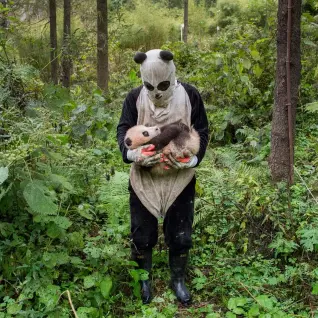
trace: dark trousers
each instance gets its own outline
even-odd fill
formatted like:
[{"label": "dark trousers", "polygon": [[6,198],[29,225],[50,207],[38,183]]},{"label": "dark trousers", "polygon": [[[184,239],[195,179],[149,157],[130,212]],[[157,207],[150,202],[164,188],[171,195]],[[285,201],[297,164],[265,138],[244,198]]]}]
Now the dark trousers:
[{"label": "dark trousers", "polygon": [[[165,237],[165,241],[171,252],[179,253],[183,253],[189,250],[192,246],[192,241],[191,237],[194,212],[194,205],[195,187],[196,179],[194,177],[173,203],[167,212],[164,220],[163,229]],[[152,249],[156,244],[158,240],[158,219],[150,213],[142,204],[132,188],[129,184],[130,200],[131,226],[131,237],[133,242],[133,246],[137,252]]]}]

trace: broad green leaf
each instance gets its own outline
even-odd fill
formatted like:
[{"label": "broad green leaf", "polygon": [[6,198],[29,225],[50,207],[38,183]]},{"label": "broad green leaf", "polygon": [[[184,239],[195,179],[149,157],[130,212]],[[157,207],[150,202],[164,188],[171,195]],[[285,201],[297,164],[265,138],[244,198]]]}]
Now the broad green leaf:
[{"label": "broad green leaf", "polygon": [[88,128],[86,125],[82,124],[78,124],[74,126],[73,126],[72,130],[75,136],[79,137],[84,135],[86,132]]},{"label": "broad green leaf", "polygon": [[92,152],[96,155],[100,156],[104,154],[103,153],[100,149],[93,149]]},{"label": "broad green leaf", "polygon": [[81,258],[73,256],[70,257],[70,262],[75,265],[83,265],[83,260],[82,262]]},{"label": "broad green leaf", "polygon": [[64,134],[48,134],[46,138],[51,142],[54,144],[59,145],[64,145],[68,143],[69,141],[69,136]]},{"label": "broad green leaf", "polygon": [[[57,213],[58,209],[58,207],[49,196],[47,196],[44,192],[45,187],[39,185],[33,182],[29,182],[26,186],[23,192],[23,195],[29,206],[35,213],[53,215]],[[48,188],[47,191],[49,191]]]},{"label": "broad green leaf", "polygon": [[0,222],[0,232],[3,237],[7,237],[13,233],[15,232],[14,227],[12,223],[4,222]]},{"label": "broad green leaf", "polygon": [[90,288],[94,286],[95,286],[96,280],[96,278],[94,276],[90,275],[85,277],[84,278],[84,287],[86,288]]},{"label": "broad green leaf", "polygon": [[12,303],[14,304],[9,304],[7,307],[7,313],[11,315],[16,315],[22,308],[22,304]]},{"label": "broad green leaf", "polygon": [[56,266],[57,262],[57,258],[55,254],[54,253],[44,252],[43,255],[42,259],[46,267],[50,268],[54,268]]},{"label": "broad green leaf", "polygon": [[53,218],[53,222],[59,226],[60,228],[64,229],[68,229],[72,224],[72,223],[69,218],[62,216],[57,216]]},{"label": "broad green leaf", "polygon": [[260,60],[260,55],[258,51],[256,50],[252,50],[251,53],[251,57],[252,55],[253,59],[257,61]]},{"label": "broad green leaf", "polygon": [[8,172],[9,172],[8,167],[0,167],[0,185],[7,179],[9,175]]},{"label": "broad green leaf", "polygon": [[96,138],[98,138],[102,140],[106,141],[108,136],[108,131],[105,129],[97,129],[94,134]]},{"label": "broad green leaf", "polygon": [[235,314],[231,312],[227,312],[225,316],[227,318],[236,318],[236,315]]},{"label": "broad green leaf", "polygon": [[271,310],[273,308],[274,304],[273,300],[267,295],[260,295],[256,297],[256,301],[260,304],[259,305],[268,310]]},{"label": "broad green leaf", "polygon": [[59,265],[67,264],[69,261],[70,260],[70,256],[66,253],[65,252],[55,253],[44,252],[43,257],[43,259],[42,257],[44,263],[48,268],[52,268]]},{"label": "broad green leaf", "polygon": [[80,215],[85,218],[90,220],[94,220],[92,219],[94,218],[90,210],[86,205],[82,204],[80,204],[77,209]]},{"label": "broad green leaf", "polygon": [[236,68],[239,74],[241,74],[243,72],[244,66],[244,65],[240,63],[236,65]]},{"label": "broad green leaf", "polygon": [[240,307],[237,307],[232,310],[235,314],[240,315],[244,315],[245,314],[245,310],[244,309]]},{"label": "broad green leaf", "polygon": [[314,283],[312,286],[313,290],[312,288],[312,294],[314,295],[318,295],[318,283]]},{"label": "broad green leaf", "polygon": [[110,292],[112,287],[112,280],[110,276],[108,276],[102,281],[101,281],[100,285],[100,289],[102,294],[105,299],[108,299],[109,297]]},{"label": "broad green leaf", "polygon": [[230,298],[228,302],[228,309],[232,310],[237,307],[241,307],[245,305],[247,303],[247,299],[243,297],[237,297],[235,298]]},{"label": "broad green leaf", "polygon": [[139,273],[140,280],[148,280],[149,278],[149,272],[143,269],[138,269]]},{"label": "broad green leaf", "polygon": [[64,158],[60,153],[56,152],[48,152],[48,155],[52,160],[59,161],[63,160]]},{"label": "broad green leaf", "polygon": [[62,232],[61,228],[59,226],[52,222],[53,223],[50,223],[47,230],[47,234],[49,237],[54,239],[61,236]]},{"label": "broad green leaf", "polygon": [[75,115],[80,113],[86,110],[87,108],[87,106],[85,105],[79,105],[79,106],[71,112]]},{"label": "broad green leaf", "polygon": [[64,188],[69,191],[73,192],[74,189],[72,185],[64,176],[55,174],[51,174],[50,177],[50,179],[54,182],[59,184]]},{"label": "broad green leaf", "polygon": [[243,59],[242,63],[243,63],[244,68],[249,69],[250,69],[251,65],[251,61],[248,59]]},{"label": "broad green leaf", "polygon": [[72,223],[69,218],[62,216],[43,215],[39,215],[39,214],[33,217],[34,222],[48,224],[52,222],[59,226],[62,229],[68,229],[72,224]]},{"label": "broad green leaf", "polygon": [[258,65],[260,64],[257,64],[253,66],[253,72],[256,76],[258,78],[260,77],[263,71],[263,69]]},{"label": "broad green leaf", "polygon": [[138,78],[136,72],[133,70],[132,69],[129,73],[129,77],[130,81],[134,81],[138,80]]},{"label": "broad green leaf", "polygon": [[260,313],[259,309],[259,305],[254,304],[250,309],[247,314],[249,318],[250,317],[258,317]]},{"label": "broad green leaf", "polygon": [[139,275],[138,270],[130,270],[129,272],[134,281],[137,282],[139,281]]},{"label": "broad green leaf", "polygon": [[97,309],[93,307],[79,307],[77,310],[78,317],[81,318],[98,318],[99,316],[99,314],[98,309]]},{"label": "broad green leaf", "polygon": [[240,76],[241,81],[245,84],[248,84],[249,80],[249,77],[246,75],[242,75],[244,76]]},{"label": "broad green leaf", "polygon": [[48,285],[48,286],[40,288],[40,290],[36,293],[39,295],[39,299],[40,303],[44,304],[47,308],[45,309],[49,310],[52,310],[56,305],[59,299],[60,293],[60,287],[55,285]]}]

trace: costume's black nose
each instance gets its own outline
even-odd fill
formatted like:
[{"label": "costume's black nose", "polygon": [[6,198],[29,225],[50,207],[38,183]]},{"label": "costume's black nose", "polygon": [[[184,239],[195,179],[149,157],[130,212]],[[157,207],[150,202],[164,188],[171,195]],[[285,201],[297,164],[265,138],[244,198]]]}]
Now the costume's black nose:
[{"label": "costume's black nose", "polygon": [[158,99],[160,99],[162,96],[162,94],[158,94],[160,93],[156,94],[155,93],[155,98]]}]

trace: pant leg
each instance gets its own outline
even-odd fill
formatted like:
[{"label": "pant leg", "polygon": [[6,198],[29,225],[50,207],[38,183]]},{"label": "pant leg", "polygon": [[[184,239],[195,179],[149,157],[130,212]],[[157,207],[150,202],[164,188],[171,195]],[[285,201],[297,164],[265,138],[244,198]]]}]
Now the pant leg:
[{"label": "pant leg", "polygon": [[142,251],[151,249],[157,244],[158,236],[158,222],[157,218],[150,213],[143,205],[136,194],[129,183],[130,201],[131,227],[131,231],[132,247],[136,249],[136,251]]},{"label": "pant leg", "polygon": [[188,251],[192,246],[192,241],[191,237],[192,231],[192,227],[194,215],[194,204],[195,188],[196,178],[194,177],[177,198],[171,206],[167,212],[164,221],[164,228],[165,240],[171,252],[178,253],[184,253]]}]

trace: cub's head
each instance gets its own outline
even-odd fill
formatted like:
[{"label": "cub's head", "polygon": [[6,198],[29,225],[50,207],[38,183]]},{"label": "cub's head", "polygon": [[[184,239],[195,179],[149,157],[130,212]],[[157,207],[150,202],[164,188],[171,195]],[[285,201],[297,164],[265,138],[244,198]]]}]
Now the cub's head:
[{"label": "cub's head", "polygon": [[147,144],[153,138],[160,134],[160,128],[156,126],[148,127],[147,127],[143,125],[136,125],[128,130],[125,137],[124,141],[126,148],[131,149],[135,149],[139,147],[140,146]]}]

